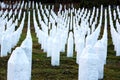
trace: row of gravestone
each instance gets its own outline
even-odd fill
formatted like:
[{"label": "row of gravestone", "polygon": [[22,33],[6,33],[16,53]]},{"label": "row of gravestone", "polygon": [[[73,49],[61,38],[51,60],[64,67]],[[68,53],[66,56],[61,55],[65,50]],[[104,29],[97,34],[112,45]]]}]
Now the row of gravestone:
[{"label": "row of gravestone", "polygon": [[[119,18],[115,20],[116,24],[116,25],[113,24],[113,20],[114,22],[113,18],[112,20],[111,9],[109,5],[109,11],[110,25],[110,29],[112,40],[114,47],[114,51],[116,51],[116,56],[120,56],[120,45],[119,47],[120,43],[119,41],[120,39],[120,25],[119,20],[120,18]],[[120,14],[120,10],[118,9],[117,10]],[[114,25],[116,28],[115,30]]]},{"label": "row of gravestone", "polygon": [[[18,7],[13,10],[14,9],[8,10],[10,9],[4,9],[6,10],[1,9],[0,14],[0,26],[1,24],[0,29],[0,33],[1,31],[0,38],[0,44],[1,48],[0,55],[1,57],[6,56],[7,56],[8,53],[11,53],[12,48],[14,48],[17,44],[20,38],[20,36],[22,33],[23,28],[24,24],[25,17],[26,13],[22,10],[24,8],[22,7],[23,1],[22,3],[18,3],[19,5],[19,7]],[[20,22],[21,20],[20,26],[18,22],[18,21]]]},{"label": "row of gravestone", "polygon": [[[12,10],[8,11],[7,8],[5,11],[1,10],[0,13],[1,11],[0,23],[1,21],[0,32],[1,30],[0,41],[1,48],[0,51],[1,49],[0,55],[1,57],[6,56],[7,56],[8,51],[10,53],[11,53],[11,49],[15,47],[17,44],[19,40],[22,33],[22,32],[24,25],[26,13],[24,11],[24,14],[22,11],[22,9],[19,10],[19,14],[18,11],[18,9],[15,9],[14,13]],[[30,29],[30,13],[29,13],[28,26],[27,35],[25,39],[22,43],[20,47],[18,47],[14,50],[13,50],[12,54],[9,59],[8,61],[7,76],[7,80],[30,80],[31,78],[31,74],[32,58],[32,41]],[[18,19],[20,22],[21,14],[23,13],[23,18],[22,19],[20,24],[18,28],[16,29],[15,29],[18,24]],[[14,18],[17,17],[16,19]],[[12,16],[14,17],[11,17]]]},{"label": "row of gravestone", "polygon": [[[8,62],[8,79],[13,80],[11,79],[16,79],[16,77],[18,80],[20,79],[20,80],[22,79],[28,80],[30,77],[29,78],[30,73],[29,75],[30,71],[29,73],[30,66],[27,65],[30,65],[30,60],[31,62],[30,57],[31,57],[30,52],[31,54],[33,53],[29,50],[32,50],[32,46],[31,48],[28,48],[28,46],[24,46],[29,44],[31,43],[27,40],[30,40],[31,40],[32,43],[32,40],[30,39],[31,38],[27,39],[27,37],[26,37],[25,41],[26,40],[25,42],[24,40],[21,46],[22,47],[16,48],[13,52],[13,53],[10,58]],[[59,45],[57,40],[53,40],[53,41],[52,45],[54,46],[53,49],[55,50],[52,50],[52,56],[51,54],[52,58],[52,65],[56,65],[56,58],[57,60],[58,61],[60,61],[57,59],[59,59],[58,53],[59,55],[59,49],[58,47]],[[73,36],[72,32],[70,32],[68,40],[68,47],[69,45],[68,50],[68,55],[66,56],[71,57],[73,56],[73,51],[69,51],[69,50],[73,50],[73,43],[71,45],[71,41],[73,42]],[[30,29],[29,25],[30,27],[29,18],[28,21],[28,31],[27,36],[29,35],[30,37],[29,33],[30,35]],[[28,62],[27,61],[27,60],[26,60],[21,63],[21,58],[28,59]],[[26,67],[27,68],[22,67],[23,63]],[[20,52],[24,53],[20,55]],[[19,64],[17,67],[16,64]],[[13,75],[9,74],[12,73],[13,73]],[[20,58],[16,58],[18,57],[20,56]],[[59,63],[57,61],[57,63],[58,65]],[[58,34],[56,37],[59,36]],[[90,49],[88,50],[89,52],[90,50]],[[23,79],[23,75],[24,77],[24,79]],[[25,51],[26,53],[23,52]],[[22,74],[17,74],[20,73]],[[86,50],[88,49],[84,49]],[[26,56],[27,54],[27,58]],[[93,64],[92,66],[94,66]],[[22,50],[23,49],[25,50]],[[17,77],[20,77],[18,78]],[[26,44],[25,43],[26,42]]]},{"label": "row of gravestone", "polygon": [[[103,10],[103,7],[101,7],[101,10],[99,23],[97,23],[98,13],[96,13],[95,20],[94,22],[91,18],[92,18],[95,16],[90,16],[90,12],[88,15],[87,13],[87,9],[84,10],[84,8],[82,9],[83,11],[84,12],[78,11],[78,14],[74,16],[73,15],[74,12],[77,13],[75,9],[74,8],[69,11],[68,10],[62,11],[59,9],[60,10],[57,16],[53,10],[47,10],[51,12],[49,12],[49,16],[47,16],[43,13],[45,12],[43,8],[41,8],[43,17],[43,19],[41,15],[40,16],[40,12],[38,12],[39,24],[41,25],[39,28],[36,18],[35,10],[33,10],[33,14],[34,24],[36,35],[40,44],[41,44],[42,48],[45,51],[43,52],[47,52],[47,57],[51,57],[51,64],[54,66],[59,66],[60,64],[60,52],[64,52],[65,50],[65,46],[67,43],[67,57],[73,57],[73,53],[74,45],[75,43],[75,49],[77,53],[77,61],[76,61],[79,65],[79,80],[93,80],[102,79],[103,77],[104,68],[104,64],[106,64],[107,50],[107,10]],[[21,46],[15,49],[12,54],[8,62],[8,79],[11,80],[26,80],[30,79],[31,74],[31,68],[32,62],[31,58],[32,54],[32,41],[30,31],[30,14],[29,12],[28,22],[28,26],[27,35]],[[117,36],[120,34],[116,32],[113,26],[112,18],[110,18],[111,32],[116,51],[119,50],[118,40],[116,43]],[[103,12],[105,12],[104,16],[105,22],[103,34],[102,38],[98,40],[98,38],[100,34],[100,30],[102,25],[103,17]],[[24,22],[25,16],[24,16],[21,24],[25,23]],[[27,67],[26,68],[22,66],[20,65],[24,65]],[[93,8],[93,12],[95,12],[95,8]],[[91,23],[87,20],[91,19]],[[110,15],[111,14],[111,10],[109,10]],[[81,14],[81,16],[79,20],[78,16],[80,16]],[[81,18],[81,22],[79,25],[79,23],[79,22]],[[9,30],[12,31],[14,27]],[[23,62],[20,61],[24,58]],[[9,73],[14,73],[13,75]],[[97,25],[98,24],[97,28],[95,25]],[[67,15],[70,14],[70,16]],[[47,21],[51,20],[50,21],[50,22]],[[119,24],[116,25],[119,26]],[[21,29],[20,29],[21,31],[23,30]],[[19,53],[24,53],[22,54]],[[17,73],[22,73],[20,74]],[[41,30],[40,28],[41,26]],[[52,48],[51,46],[52,44]]]},{"label": "row of gravestone", "polygon": [[7,76],[7,80],[30,80],[31,78],[31,74],[32,60],[32,40],[30,28],[30,13],[29,11],[28,21],[27,34],[25,40],[22,42],[20,47],[18,47],[14,50],[13,51],[8,61]]},{"label": "row of gravestone", "polygon": [[[13,4],[12,5],[8,3],[8,4],[4,2],[0,2],[0,5],[1,9],[32,9],[30,8],[34,9],[38,9],[39,6],[37,5],[41,5],[41,2],[37,3],[39,2],[32,1],[26,2],[24,0],[22,1],[17,1]],[[53,4],[52,9],[54,9],[54,5]],[[48,7],[50,10],[50,5]],[[46,5],[43,7],[46,8]],[[62,7],[62,5],[59,6]]]},{"label": "row of gravestone", "polygon": [[1,50],[0,55],[1,57],[6,56],[7,56],[8,51],[10,53],[11,53],[11,49],[15,47],[17,44],[20,38],[20,36],[22,33],[23,28],[24,24],[25,16],[25,12],[19,28],[16,30],[15,31],[16,26],[14,22],[12,24],[12,21],[10,18],[11,21],[9,22],[8,20],[7,29],[5,29],[5,23],[3,23],[3,26],[2,24],[0,31],[1,29],[1,36],[0,34],[1,38],[0,40]]},{"label": "row of gravestone", "polygon": [[[70,18],[63,23],[60,23],[56,20],[59,19],[59,22],[61,18],[58,18],[63,16],[58,16],[57,18],[57,16],[53,14],[53,11],[50,12],[52,13],[48,19],[50,19],[50,22],[47,22],[51,24],[52,22],[52,28],[47,27],[47,25],[51,27],[51,25],[45,23],[46,19],[45,22],[43,18],[43,20],[41,20],[41,16],[39,14],[39,10],[37,10],[38,12],[38,17],[39,15],[38,20],[40,21],[38,21],[40,24],[41,29],[40,30],[38,26],[37,28],[38,24],[37,25],[36,20],[34,17],[34,24],[38,39],[41,39],[39,42],[42,42],[40,43],[43,47],[44,46],[44,45],[46,42],[45,43],[43,42],[47,40],[43,38],[43,40],[42,40],[41,37],[42,36],[50,38],[48,37],[54,37],[60,35],[59,37],[63,36],[62,35],[62,33],[62,32],[65,33],[64,32],[67,34],[63,34],[63,35],[67,35],[65,36],[67,37],[69,30],[70,29],[71,31],[72,27],[71,29],[71,24],[72,22],[71,21],[72,17],[70,20]],[[81,22],[81,26],[80,27],[82,27],[81,30],[84,38],[85,34],[86,35],[87,32],[88,34],[87,33],[88,37],[90,34],[90,30],[89,25],[84,19],[83,17],[82,20],[83,18],[83,22]],[[90,36],[96,37],[94,42],[93,40],[92,42],[93,44],[97,41],[100,31],[102,21],[101,23],[102,16],[100,19],[100,23],[98,27],[95,31],[94,34],[93,34]],[[78,24],[76,28],[75,25],[76,26],[75,22],[74,24],[72,24],[73,25],[74,33],[74,37],[76,38],[76,35],[80,36],[82,36],[78,34],[80,33],[75,34],[76,32],[80,32],[76,30],[78,29],[77,28],[79,28],[79,25]],[[67,38],[64,38],[63,37],[63,41],[66,42],[63,44],[67,44]],[[87,37],[86,44],[89,44],[89,39],[91,38]],[[72,31],[71,33],[70,31],[71,35],[73,35]],[[87,27],[89,30],[89,31],[87,31]],[[74,41],[70,38],[72,42]],[[75,39],[75,41],[79,40],[77,39]],[[35,14],[35,11],[32,12]],[[57,26],[54,24],[57,23]],[[74,19],[72,20],[75,20],[75,18],[73,17]],[[51,17],[51,16],[55,16],[53,17]],[[84,30],[82,30],[83,27]],[[33,16],[35,16],[34,14]],[[49,31],[49,35],[48,33]],[[55,34],[56,32],[56,36]],[[42,50],[43,48],[42,46]],[[88,21],[88,18],[87,19]],[[72,37],[73,39],[73,36]],[[73,51],[72,52],[73,54]]]},{"label": "row of gravestone", "polygon": [[[28,5],[27,1],[26,3],[23,1],[16,1],[15,3],[11,5],[10,3],[0,2],[0,5],[1,9],[7,9],[5,8],[10,9],[16,9],[23,8],[23,6],[26,10],[27,8],[27,3]],[[31,3],[32,2],[29,2],[29,7]]]},{"label": "row of gravestone", "polygon": [[[72,13],[72,9],[70,12],[70,18],[67,18],[67,20],[65,20],[64,16],[65,15],[65,17],[69,17],[67,13],[63,12],[64,14],[61,14],[62,12],[59,11],[60,14],[57,15],[51,10],[51,11],[49,14],[49,16],[47,16],[50,22],[45,23],[47,22],[44,21],[49,21],[44,18],[43,19],[42,21],[41,19],[40,12],[38,9],[38,20],[39,20],[37,24],[35,12],[33,9],[34,25],[36,34],[40,44],[44,46],[45,45],[47,46],[41,48],[47,52],[47,57],[51,57],[51,65],[54,66],[59,66],[60,62],[59,63],[60,59],[61,46],[61,42],[65,40],[65,44],[67,44],[67,57],[72,57],[73,55],[73,48],[74,42],[75,40],[75,44],[77,53],[77,61],[76,61],[79,65],[79,80],[94,80],[101,79],[103,78],[104,68],[104,64],[106,64],[107,52],[107,46],[108,40],[107,35],[107,20],[108,18],[107,9],[103,10],[103,8],[101,5],[101,10],[99,23],[97,29],[96,27],[98,20],[98,8],[96,14],[95,21],[92,21],[92,20],[94,13],[90,18],[90,14],[87,15],[86,13],[87,11],[85,10],[84,14],[80,17],[81,19],[81,24],[76,25],[78,24],[76,23],[80,21],[74,21],[79,19],[74,18]],[[104,29],[102,38],[98,40],[100,33],[103,19],[103,13],[104,15],[105,22],[104,25]],[[65,30],[67,35],[69,35],[68,38],[62,38],[64,40],[61,40],[62,33],[64,33]],[[42,29],[41,30],[38,26],[38,24],[39,22],[40,24]],[[89,24],[88,21],[89,17],[91,20],[91,22]],[[60,19],[61,19],[65,22],[62,23],[61,24]],[[117,50],[119,50],[118,47],[118,42],[116,43],[117,47]],[[50,45],[51,44],[53,45],[52,50]],[[88,27],[91,25],[92,30]],[[74,31],[74,35],[72,31],[69,30],[73,30]],[[80,16],[82,14],[80,14],[76,16]],[[62,30],[59,34],[59,32],[62,28]],[[50,30],[50,33],[48,33],[49,31],[47,30]],[[44,14],[43,11],[41,14]],[[59,17],[63,17],[63,18],[59,18]],[[95,13],[94,9],[93,12]],[[52,28],[49,28],[51,27],[52,25]],[[81,33],[79,32],[80,30],[81,32]],[[84,36],[87,35],[87,37]],[[74,8],[73,11],[74,13]],[[118,20],[117,21],[119,24]],[[118,23],[117,26],[119,25]],[[54,33],[53,35],[51,34]],[[63,51],[64,53],[64,48]],[[42,15],[44,16],[46,15]],[[67,22],[68,20],[68,24]],[[48,25],[49,27],[47,27]],[[65,46],[64,44],[63,46]],[[84,12],[84,9],[83,10]],[[46,41],[47,40],[49,41]]]}]

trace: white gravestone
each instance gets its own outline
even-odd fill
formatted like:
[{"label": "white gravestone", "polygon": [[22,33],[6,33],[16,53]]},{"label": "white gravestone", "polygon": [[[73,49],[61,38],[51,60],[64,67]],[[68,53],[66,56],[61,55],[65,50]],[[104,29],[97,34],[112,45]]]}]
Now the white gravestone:
[{"label": "white gravestone", "polygon": [[81,55],[85,45],[85,42],[83,38],[80,38],[77,42],[76,46],[77,44],[77,48],[76,52],[77,50],[76,62],[77,63],[79,64],[79,59],[81,58],[79,58]]},{"label": "white gravestone", "polygon": [[30,80],[28,76],[29,74],[29,65],[28,67],[29,63],[28,58],[27,57],[24,51],[24,50],[19,47],[17,47],[13,52],[9,60],[8,61],[8,67],[7,76],[7,80]]},{"label": "white gravestone", "polygon": [[59,44],[57,38],[53,39],[53,45],[52,50],[51,63],[52,66],[59,66],[60,64],[60,53],[58,45]]},{"label": "white gravestone", "polygon": [[78,80],[98,80],[98,69],[99,59],[97,54],[95,53],[93,48],[91,47],[93,46],[87,46],[87,48],[86,46],[84,50],[85,50],[87,51],[83,51],[82,55],[80,56],[79,65],[79,75]]},{"label": "white gravestone", "polygon": [[99,65],[99,79],[103,79],[104,71],[104,62],[106,58],[105,57],[105,53],[104,55],[105,51],[105,46],[104,46],[102,41],[100,40],[99,39],[95,45],[94,44],[95,52],[98,56],[100,60]]},{"label": "white gravestone", "polygon": [[67,46],[67,57],[73,57],[73,48],[74,44],[73,39],[73,33],[71,31],[69,34]]}]

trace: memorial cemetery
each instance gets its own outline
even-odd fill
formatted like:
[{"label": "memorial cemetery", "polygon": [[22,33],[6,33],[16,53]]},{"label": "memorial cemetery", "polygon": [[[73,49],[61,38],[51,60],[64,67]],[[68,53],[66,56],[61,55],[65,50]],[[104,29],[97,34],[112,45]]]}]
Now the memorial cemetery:
[{"label": "memorial cemetery", "polygon": [[21,1],[9,2],[1,1],[0,4],[0,80],[120,80],[120,5],[109,5],[105,6],[101,3],[100,6],[95,6],[88,8],[88,6],[86,7],[77,6],[73,3],[68,5],[69,4],[62,4],[58,3],[56,8],[56,4],[46,4],[39,1],[31,1]]}]

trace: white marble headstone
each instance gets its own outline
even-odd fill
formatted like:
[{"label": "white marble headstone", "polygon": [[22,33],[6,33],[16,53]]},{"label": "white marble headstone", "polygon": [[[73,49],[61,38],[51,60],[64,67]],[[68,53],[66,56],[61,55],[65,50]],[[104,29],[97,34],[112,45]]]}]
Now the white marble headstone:
[{"label": "white marble headstone", "polygon": [[87,50],[82,52],[84,53],[81,54],[84,54],[80,56],[79,65],[79,75],[78,80],[98,80],[98,74],[99,76],[98,71],[98,69],[99,59],[97,54],[95,53],[93,48],[91,47],[93,46],[87,46],[87,48],[86,46],[84,50]]},{"label": "white marble headstone", "polygon": [[71,31],[69,34],[67,46],[67,57],[73,57],[73,48],[74,44],[73,39],[73,33]]},{"label": "white marble headstone", "polygon": [[19,47],[17,47],[13,52],[9,60],[8,61],[8,67],[7,76],[7,80],[30,80],[29,75],[29,65],[28,67],[29,63],[28,58],[27,57],[24,51],[24,50]]}]

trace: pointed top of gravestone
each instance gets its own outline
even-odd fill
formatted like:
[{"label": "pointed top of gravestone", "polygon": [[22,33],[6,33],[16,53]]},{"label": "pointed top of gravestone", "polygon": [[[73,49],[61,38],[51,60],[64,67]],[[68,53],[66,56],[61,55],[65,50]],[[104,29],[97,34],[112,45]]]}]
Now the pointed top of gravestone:
[{"label": "pointed top of gravestone", "polygon": [[26,55],[25,54],[24,50],[20,47],[17,47],[12,53],[12,54],[9,60],[8,59],[8,63],[15,64],[19,64],[17,65],[22,64],[25,63],[23,64],[28,63],[29,63]]},{"label": "pointed top of gravestone", "polygon": [[103,43],[102,40],[98,40],[94,46],[95,47],[103,48],[101,47],[103,47]]}]

